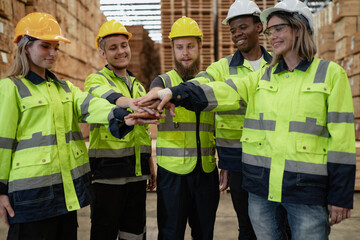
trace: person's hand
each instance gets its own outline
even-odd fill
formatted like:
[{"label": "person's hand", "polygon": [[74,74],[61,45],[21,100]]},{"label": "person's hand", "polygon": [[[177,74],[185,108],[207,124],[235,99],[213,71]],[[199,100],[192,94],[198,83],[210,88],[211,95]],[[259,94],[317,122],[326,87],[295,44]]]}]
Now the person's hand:
[{"label": "person's hand", "polygon": [[11,206],[9,200],[8,196],[6,195],[0,195],[0,214],[4,222],[8,227],[10,226],[8,220],[8,213],[10,217],[14,217],[15,215],[14,211]]},{"label": "person's hand", "polygon": [[141,107],[137,105],[136,106],[135,99],[130,98],[126,97],[119,97],[115,102],[116,105],[122,108],[131,108],[133,111],[138,112],[147,112],[153,115],[159,116],[158,115],[160,114],[152,108],[144,106],[145,107]]},{"label": "person's hand", "polygon": [[131,113],[124,117],[125,124],[129,126],[132,126],[138,124],[153,124],[158,125],[160,124],[157,120],[161,118],[165,118],[165,115],[162,114],[162,115],[159,114],[158,116],[151,114],[147,112],[138,112],[134,113]]},{"label": "person's hand", "polygon": [[220,191],[223,191],[227,189],[229,185],[229,174],[228,170],[222,170],[221,168],[220,173],[220,179],[219,183],[220,187]]},{"label": "person's hand", "polygon": [[329,214],[330,218],[330,224],[331,226],[335,224],[337,224],[346,219],[346,218],[350,218],[351,214],[351,209],[348,209],[331,205],[328,205]]},{"label": "person's hand", "polygon": [[152,104],[154,100],[160,99],[161,101],[158,105],[156,109],[160,112],[162,112],[164,107],[172,98],[172,94],[171,90],[167,88],[163,89],[159,88],[154,88],[146,95],[142,97],[136,99],[136,105],[141,106],[148,106]]},{"label": "person's hand", "polygon": [[161,101],[160,100],[158,94],[158,92],[162,90],[164,88],[158,87],[154,87],[144,96],[135,99],[135,104],[138,106],[144,106],[148,107],[152,106],[153,109],[155,109]]},{"label": "person's hand", "polygon": [[156,187],[156,175],[152,159],[153,158],[149,159],[150,173],[150,179],[148,180],[147,189],[148,190],[153,191]]}]

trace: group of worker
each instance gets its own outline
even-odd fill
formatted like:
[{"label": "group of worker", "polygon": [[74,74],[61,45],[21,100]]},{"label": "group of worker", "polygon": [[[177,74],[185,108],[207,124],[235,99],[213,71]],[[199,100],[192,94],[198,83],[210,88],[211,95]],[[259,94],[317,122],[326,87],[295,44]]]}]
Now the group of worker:
[{"label": "group of worker", "polygon": [[[28,14],[16,25],[14,42],[18,45],[15,60],[5,79],[0,80],[0,214],[9,228],[7,240],[22,239],[77,239],[77,210],[91,204],[91,239],[146,239],[146,190],[157,190],[158,239],[183,240],[187,222],[194,240],[212,240],[220,193],[229,187],[234,208],[237,214],[239,235],[232,238],[268,240],[295,239],[328,239],[330,226],[350,217],[352,207],[355,176],[355,142],[352,98],[348,79],[344,70],[336,63],[315,58],[316,48],[313,38],[314,29],[311,10],[300,0],[285,0],[262,12],[252,0],[234,0],[223,23],[229,25],[232,41],[237,48],[236,52],[210,65],[204,72],[200,72],[200,58],[203,34],[195,20],[184,16],[174,23],[170,33],[175,69],[158,76],[152,81],[148,95],[138,79],[127,69],[132,56],[128,41],[133,37],[119,21],[111,20],[102,25],[95,40],[100,56],[108,62],[103,69],[88,76],[85,81],[84,92],[70,82],[59,79],[49,70],[55,64],[60,41],[70,43],[63,35],[56,19],[49,14],[37,12]],[[157,174],[151,155],[151,142],[148,130],[149,124],[158,125],[156,146]],[[87,150],[78,122],[90,123],[90,138]],[[273,48],[271,54],[258,43],[262,31]],[[215,155],[216,149],[219,159],[217,168]]]}]

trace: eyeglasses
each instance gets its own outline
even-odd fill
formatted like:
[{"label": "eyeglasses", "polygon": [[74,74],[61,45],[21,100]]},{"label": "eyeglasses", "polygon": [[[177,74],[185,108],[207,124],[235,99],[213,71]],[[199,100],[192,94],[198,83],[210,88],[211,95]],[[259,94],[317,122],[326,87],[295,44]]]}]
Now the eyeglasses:
[{"label": "eyeglasses", "polygon": [[275,34],[279,34],[280,33],[285,32],[286,28],[286,26],[290,26],[290,24],[286,23],[282,24],[280,24],[274,25],[265,29],[264,34],[267,39],[269,39],[271,35],[275,33]]}]

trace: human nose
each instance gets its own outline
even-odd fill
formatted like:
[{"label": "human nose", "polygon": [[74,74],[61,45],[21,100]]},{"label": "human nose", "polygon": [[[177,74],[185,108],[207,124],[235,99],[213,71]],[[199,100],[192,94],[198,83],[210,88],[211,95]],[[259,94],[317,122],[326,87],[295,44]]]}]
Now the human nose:
[{"label": "human nose", "polygon": [[189,49],[185,47],[182,51],[182,55],[185,56],[187,56],[189,53]]},{"label": "human nose", "polygon": [[53,56],[57,56],[58,53],[56,48],[55,47],[51,47],[50,50],[50,55]]}]

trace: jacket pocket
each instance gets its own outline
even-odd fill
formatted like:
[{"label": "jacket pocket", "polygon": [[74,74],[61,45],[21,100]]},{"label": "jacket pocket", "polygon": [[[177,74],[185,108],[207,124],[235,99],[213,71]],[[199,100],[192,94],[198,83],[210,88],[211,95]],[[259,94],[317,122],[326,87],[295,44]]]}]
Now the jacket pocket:
[{"label": "jacket pocket", "polygon": [[313,168],[312,166],[311,169],[301,169],[300,166],[296,175],[296,186],[303,187],[319,187],[325,189],[327,186],[327,166],[326,164],[328,139],[326,138],[315,136],[305,136],[296,140],[296,150],[299,157],[303,164],[299,164],[305,166],[306,166],[306,163],[313,164]]},{"label": "jacket pocket", "polygon": [[229,121],[231,120],[223,121],[216,121],[216,127],[217,137],[221,138],[230,139],[238,139],[240,144],[240,137],[241,137],[244,125],[244,121],[242,118],[242,121]]},{"label": "jacket pocket", "polygon": [[[54,198],[53,189],[53,181],[57,179],[57,176],[52,168],[52,164],[51,153],[38,150],[31,152],[27,151],[14,157],[13,162],[13,169],[11,173],[11,181],[12,187],[8,190],[13,193],[14,205],[21,205],[35,203]],[[58,182],[61,183],[61,176],[58,176],[60,181]]]},{"label": "jacket pocket", "polygon": [[323,155],[327,154],[328,138],[321,137],[315,136],[305,136],[303,137],[299,137],[296,141],[296,150],[298,153],[313,154],[325,156]]},{"label": "jacket pocket", "polygon": [[330,93],[330,87],[325,83],[313,83],[309,84],[304,84],[301,90],[301,94],[300,98],[298,102],[299,104],[300,114],[304,114],[307,117],[325,118],[327,111],[327,99]]},{"label": "jacket pocket", "polygon": [[126,143],[130,141],[132,133],[130,133],[126,134],[123,138],[120,139],[115,137],[108,131],[104,131],[104,129],[101,129],[100,132],[100,138],[103,142],[104,141],[121,142]]},{"label": "jacket pocket", "polygon": [[20,104],[21,113],[31,109],[35,109],[34,108],[48,105],[48,103],[44,96],[29,96],[31,97],[26,97],[21,99]]},{"label": "jacket pocket", "polygon": [[[265,168],[270,162],[267,157],[262,156],[263,148],[264,148],[265,136],[261,134],[257,134],[253,133],[245,132],[242,137],[241,140],[243,144],[243,149],[246,149],[246,153],[244,150],[242,157],[242,170],[245,175],[250,178],[255,178],[260,179],[264,177]],[[268,159],[269,163],[266,162]]]},{"label": "jacket pocket", "polygon": [[261,113],[270,112],[274,110],[274,106],[276,106],[276,97],[278,90],[278,86],[275,82],[271,82],[263,80],[259,81],[259,82],[254,95],[254,100],[253,104],[255,104],[254,107],[254,112],[257,113]]}]

